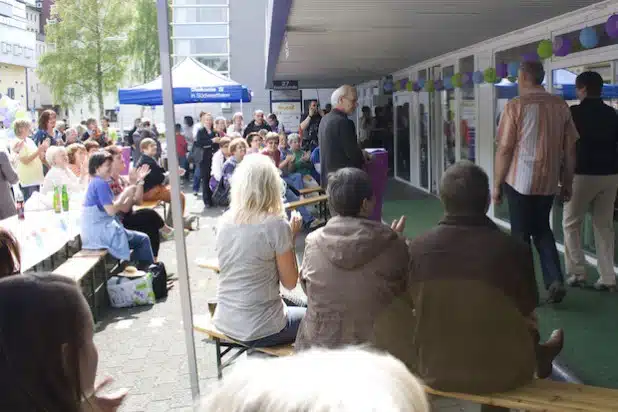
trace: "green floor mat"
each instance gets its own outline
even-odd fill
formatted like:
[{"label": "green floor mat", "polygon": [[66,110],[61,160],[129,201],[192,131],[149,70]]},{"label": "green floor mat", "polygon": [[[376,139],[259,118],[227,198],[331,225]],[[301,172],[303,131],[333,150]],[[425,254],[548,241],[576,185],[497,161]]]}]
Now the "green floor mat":
[{"label": "green floor mat", "polygon": [[[561,304],[552,306],[544,306],[538,309],[542,337],[547,338],[552,329],[561,328],[565,329],[565,346],[560,359],[584,382],[591,385],[614,388],[618,388],[618,357],[614,352],[614,346],[618,341],[618,294],[601,293],[591,290],[569,289],[567,296]],[[383,207],[383,219],[388,222],[403,215],[407,217],[405,234],[409,237],[415,237],[434,226],[442,216],[442,206],[437,198],[430,196],[420,196],[416,193],[410,196],[413,200],[402,200],[400,195],[394,200],[386,200]],[[541,281],[542,277],[536,254],[535,257],[537,280]],[[598,274],[589,267],[590,281],[595,281]],[[544,287],[539,282],[539,290],[544,298]],[[387,195],[387,199],[394,197]]]}]

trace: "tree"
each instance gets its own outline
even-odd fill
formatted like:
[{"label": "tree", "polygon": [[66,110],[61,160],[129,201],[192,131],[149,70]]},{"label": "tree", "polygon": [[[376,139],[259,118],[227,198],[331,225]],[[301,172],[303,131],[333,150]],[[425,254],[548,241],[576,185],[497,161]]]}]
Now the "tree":
[{"label": "tree", "polygon": [[128,35],[128,47],[132,60],[132,74],[134,79],[142,84],[152,80],[160,74],[159,44],[158,40],[157,17],[157,8],[155,0],[135,0],[135,14],[131,29]]},{"label": "tree", "polygon": [[124,0],[56,0],[52,13],[52,21],[46,27],[46,42],[48,46],[48,52],[42,56],[39,62],[38,73],[43,82],[49,86],[56,102],[65,106],[71,106],[74,101],[87,98],[97,102],[100,116],[104,115],[103,94],[116,90],[125,73],[129,61],[126,34],[132,18],[132,9]]}]

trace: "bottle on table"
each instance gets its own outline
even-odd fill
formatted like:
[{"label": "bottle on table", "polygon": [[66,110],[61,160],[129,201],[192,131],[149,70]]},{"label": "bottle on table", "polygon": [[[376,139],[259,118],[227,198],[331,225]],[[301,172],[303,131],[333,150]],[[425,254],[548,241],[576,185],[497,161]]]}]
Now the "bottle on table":
[{"label": "bottle on table", "polygon": [[14,190],[15,194],[15,200],[16,204],[17,214],[19,220],[24,220],[25,218],[24,196],[20,188],[18,188]]},{"label": "bottle on table", "polygon": [[58,186],[54,186],[53,199],[53,208],[55,213],[61,213],[62,210],[60,192]]},{"label": "bottle on table", "polygon": [[66,213],[69,209],[69,198],[66,184],[65,183],[62,187],[61,197],[62,209]]}]

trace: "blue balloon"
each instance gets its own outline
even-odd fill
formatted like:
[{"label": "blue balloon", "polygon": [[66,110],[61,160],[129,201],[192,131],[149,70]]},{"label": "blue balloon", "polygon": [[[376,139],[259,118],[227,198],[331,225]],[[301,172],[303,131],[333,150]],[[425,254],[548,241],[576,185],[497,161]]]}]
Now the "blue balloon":
[{"label": "blue balloon", "polygon": [[589,49],[595,48],[598,44],[598,37],[596,31],[591,27],[587,27],[581,30],[579,40],[581,44],[584,48]]},{"label": "blue balloon", "polygon": [[484,73],[480,71],[476,71],[473,75],[473,82],[476,84],[482,84],[484,81]]},{"label": "blue balloon", "polygon": [[423,89],[424,88],[426,83],[425,79],[422,79],[418,80],[418,85],[420,89]]},{"label": "blue balloon", "polygon": [[451,78],[448,77],[444,79],[444,88],[447,90],[452,90],[453,88],[453,84]]},{"label": "blue balloon", "polygon": [[517,77],[520,65],[519,62],[517,62],[513,61],[508,64],[508,76],[511,77]]}]

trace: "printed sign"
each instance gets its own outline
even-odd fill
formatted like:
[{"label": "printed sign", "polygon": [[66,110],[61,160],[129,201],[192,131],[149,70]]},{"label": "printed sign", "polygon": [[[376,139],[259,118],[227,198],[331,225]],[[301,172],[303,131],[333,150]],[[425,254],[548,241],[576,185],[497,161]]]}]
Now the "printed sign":
[{"label": "printed sign", "polygon": [[299,88],[299,82],[294,80],[282,80],[280,81],[273,81],[273,90],[298,90]]}]

